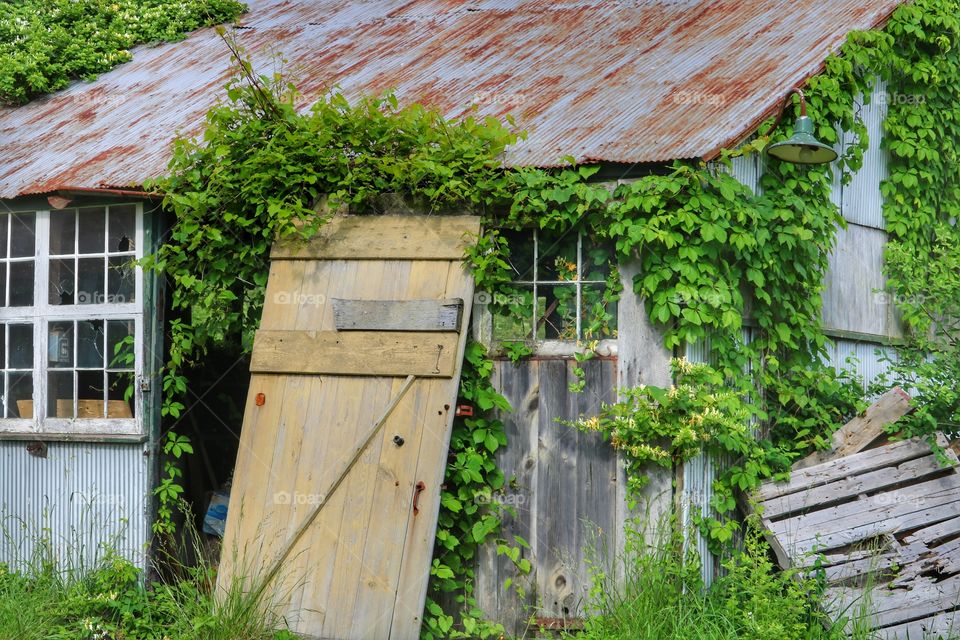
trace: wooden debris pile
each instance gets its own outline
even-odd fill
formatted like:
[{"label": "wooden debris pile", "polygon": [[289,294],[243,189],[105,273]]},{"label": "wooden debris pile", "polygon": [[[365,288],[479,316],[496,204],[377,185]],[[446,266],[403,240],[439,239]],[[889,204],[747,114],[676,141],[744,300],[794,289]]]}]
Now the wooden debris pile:
[{"label": "wooden debris pile", "polygon": [[824,604],[835,619],[848,619],[868,613],[874,637],[891,640],[960,636],[960,509],[960,474],[956,466],[957,458],[942,435],[937,437],[948,463],[938,460],[927,443],[916,439],[888,442],[882,428],[910,411],[909,398],[901,389],[893,389],[834,435],[832,451],[817,453],[795,464],[789,482],[763,484],[756,493],[750,508],[758,511],[781,567],[823,567],[828,585]]}]

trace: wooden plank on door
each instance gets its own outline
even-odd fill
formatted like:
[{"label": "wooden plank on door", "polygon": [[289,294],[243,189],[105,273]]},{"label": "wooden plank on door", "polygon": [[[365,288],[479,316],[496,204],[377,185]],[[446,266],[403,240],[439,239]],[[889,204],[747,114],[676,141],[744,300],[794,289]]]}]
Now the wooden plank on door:
[{"label": "wooden plank on door", "polygon": [[343,331],[371,330],[376,331],[457,332],[461,328],[463,301],[459,299],[439,300],[355,300],[333,299],[333,305],[336,330]]},{"label": "wooden plank on door", "polygon": [[456,371],[459,334],[455,333],[417,333],[398,331],[361,331],[353,332],[292,330],[282,331],[259,330],[256,335],[250,370],[256,373],[329,374],[369,376],[406,376],[451,378]]},{"label": "wooden plank on door", "polygon": [[271,258],[277,260],[341,259],[346,260],[423,260],[458,261],[463,258],[466,248],[474,243],[479,230],[479,218],[471,216],[362,216],[336,215],[308,241],[294,235],[278,240],[272,249]]}]

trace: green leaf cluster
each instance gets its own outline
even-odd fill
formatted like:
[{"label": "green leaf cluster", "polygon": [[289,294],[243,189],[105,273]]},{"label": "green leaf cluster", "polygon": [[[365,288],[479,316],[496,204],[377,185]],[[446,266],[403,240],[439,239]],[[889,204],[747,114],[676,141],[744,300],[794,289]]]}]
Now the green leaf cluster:
[{"label": "green leaf cluster", "polygon": [[173,2],[169,0],[0,0],[0,103],[21,104],[35,97],[58,90],[77,79],[88,80],[131,58],[129,49],[139,44],[180,39],[187,33],[198,28],[232,20],[246,10],[246,6],[235,0],[190,0]]}]

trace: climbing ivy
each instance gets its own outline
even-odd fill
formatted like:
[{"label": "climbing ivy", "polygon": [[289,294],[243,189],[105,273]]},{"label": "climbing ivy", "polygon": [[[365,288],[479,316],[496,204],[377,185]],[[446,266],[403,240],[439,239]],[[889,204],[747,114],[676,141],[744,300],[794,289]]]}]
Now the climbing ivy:
[{"label": "climbing ivy", "polygon": [[[534,227],[559,233],[582,231],[611,242],[620,262],[636,261],[639,274],[627,295],[640,295],[669,348],[709,338],[714,364],[706,382],[687,396],[693,415],[718,399],[719,383],[750,399],[749,414],[763,436],[718,479],[713,506],[721,515],[732,511],[734,489],[749,489],[766,476],[785,471],[796,457],[826,443],[829,432],[862,407],[855,381],[821,364],[826,340],[820,324],[821,292],[828,255],[844,222],[829,196],[835,176],[845,181],[861,164],[870,141],[853,99],[870,93],[876,76],[894,90],[925,97],[920,106],[891,102],[885,143],[891,152],[890,177],[883,183],[884,211],[892,237],[907,251],[920,253],[932,246],[935,229],[955,234],[948,220],[957,217],[957,87],[958,8],[954,2],[920,0],[897,9],[884,31],[856,32],[804,87],[818,137],[834,144],[838,127],[854,136],[833,166],[804,166],[766,160],[758,194],[734,180],[729,169],[733,157],[757,153],[770,141],[791,135],[790,121],[798,106],[795,99],[781,122],[764,122],[751,142],[711,163],[682,161],[614,185],[595,181],[596,167],[569,165],[557,170],[503,168],[496,158],[518,137],[499,121],[470,118],[451,124],[435,111],[417,105],[401,108],[391,95],[350,103],[335,92],[301,114],[294,109],[296,90],[279,76],[258,77],[237,50],[239,79],[228,87],[227,101],[210,112],[202,140],[177,142],[168,176],[147,186],[161,191],[176,220],[168,241],[148,263],[167,274],[172,283],[171,358],[165,373],[165,414],[178,416],[187,373],[213,344],[236,340],[248,347],[262,307],[269,245],[278,235],[315,233],[329,212],[346,205],[361,210],[378,194],[395,191],[413,197],[430,211],[455,203],[483,215],[486,230],[468,256],[478,287],[494,295],[511,291],[507,231]],[[486,635],[498,630],[483,624],[472,597],[472,568],[478,544],[497,535],[500,514],[478,498],[499,490],[505,482],[493,459],[504,443],[502,424],[485,414],[457,422],[447,474],[424,634],[434,637],[456,633]],[[478,344],[469,348],[460,396],[485,411],[507,408],[488,382],[491,365]],[[461,615],[451,618],[439,605],[441,593],[453,593]],[[522,540],[497,545],[523,567]],[[634,398],[648,410],[663,400],[651,391]],[[729,538],[729,520],[708,531],[717,540]],[[751,321],[750,340],[744,340],[744,317]],[[657,434],[640,429],[640,440]],[[743,420],[739,408],[728,417]]]},{"label": "climbing ivy", "polygon": [[234,0],[190,0],[174,2],[170,0],[0,0],[0,103],[21,104],[35,97],[63,88],[72,80],[92,78],[131,58],[130,48],[145,43],[176,40],[195,29],[232,20],[245,11],[247,6]]}]

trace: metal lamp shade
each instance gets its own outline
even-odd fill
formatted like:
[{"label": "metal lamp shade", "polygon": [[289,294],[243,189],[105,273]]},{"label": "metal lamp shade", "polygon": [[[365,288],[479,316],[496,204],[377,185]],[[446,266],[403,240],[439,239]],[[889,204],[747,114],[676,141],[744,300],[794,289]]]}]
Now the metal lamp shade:
[{"label": "metal lamp shade", "polygon": [[769,145],[766,150],[769,155],[784,161],[802,164],[823,164],[831,162],[839,156],[833,148],[817,140],[813,134],[814,128],[813,122],[809,117],[801,116],[796,121],[793,134],[789,139]]}]

